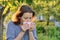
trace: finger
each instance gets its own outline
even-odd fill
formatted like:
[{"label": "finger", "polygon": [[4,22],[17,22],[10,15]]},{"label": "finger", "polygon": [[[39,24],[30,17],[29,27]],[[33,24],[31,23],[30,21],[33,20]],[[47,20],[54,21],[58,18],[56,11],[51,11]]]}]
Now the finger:
[{"label": "finger", "polygon": [[28,24],[24,24],[25,29],[29,29],[29,25]]},{"label": "finger", "polygon": [[27,24],[25,24],[27,28],[28,26],[30,25],[26,23]]},{"label": "finger", "polygon": [[26,24],[26,28],[29,29],[29,24]]},{"label": "finger", "polygon": [[22,28],[23,31],[26,31],[27,30],[24,25]]},{"label": "finger", "polygon": [[32,24],[30,28],[34,29],[35,27],[36,26]]}]

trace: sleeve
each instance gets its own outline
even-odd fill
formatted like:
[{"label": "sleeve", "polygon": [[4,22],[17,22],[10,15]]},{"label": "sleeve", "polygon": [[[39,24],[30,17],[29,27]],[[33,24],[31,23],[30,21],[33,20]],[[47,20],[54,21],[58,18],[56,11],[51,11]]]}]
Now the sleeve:
[{"label": "sleeve", "polygon": [[6,35],[6,40],[14,40],[15,36],[15,33],[14,28],[12,23],[10,23],[12,22],[8,23]]},{"label": "sleeve", "polygon": [[35,26],[35,29],[33,31],[33,35],[35,39],[36,40],[37,40],[36,28]]}]

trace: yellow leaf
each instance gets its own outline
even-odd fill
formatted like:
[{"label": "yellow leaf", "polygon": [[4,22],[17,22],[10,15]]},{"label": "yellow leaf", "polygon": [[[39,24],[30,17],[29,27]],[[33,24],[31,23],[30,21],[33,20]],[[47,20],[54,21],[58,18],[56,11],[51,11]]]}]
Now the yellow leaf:
[{"label": "yellow leaf", "polygon": [[6,13],[8,10],[9,6],[7,5],[4,10],[2,14],[2,15],[6,14]]}]

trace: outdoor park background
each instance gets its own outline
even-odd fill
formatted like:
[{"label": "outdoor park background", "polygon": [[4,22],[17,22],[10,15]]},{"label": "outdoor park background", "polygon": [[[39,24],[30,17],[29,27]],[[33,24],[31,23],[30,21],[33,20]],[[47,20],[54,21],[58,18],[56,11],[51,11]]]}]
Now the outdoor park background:
[{"label": "outdoor park background", "polygon": [[[1,25],[3,26],[0,28],[3,28],[3,35],[3,40],[6,40],[6,32],[7,24],[10,20],[13,14],[15,13],[19,6],[21,6],[23,4],[27,4],[28,5],[35,11],[36,15],[35,14],[36,18],[35,23],[36,23],[36,27],[37,31],[35,32],[37,32],[37,36],[38,40],[60,40],[60,0],[5,0],[3,1],[4,0],[0,1],[0,17],[1,17],[0,21],[1,22],[2,20],[2,25],[1,23],[0,24]],[[0,35],[1,33],[2,35],[1,31],[2,32],[1,30]],[[3,16],[1,16],[1,15],[2,15]]]}]

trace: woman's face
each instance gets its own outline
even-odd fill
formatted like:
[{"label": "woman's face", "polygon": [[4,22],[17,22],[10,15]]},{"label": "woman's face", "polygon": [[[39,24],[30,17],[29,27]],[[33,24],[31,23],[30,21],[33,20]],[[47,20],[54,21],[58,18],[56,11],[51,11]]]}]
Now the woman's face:
[{"label": "woman's face", "polygon": [[23,16],[22,16],[20,21],[21,23],[26,22],[31,22],[32,20],[32,18],[33,14],[28,12],[26,13],[24,13]]}]

